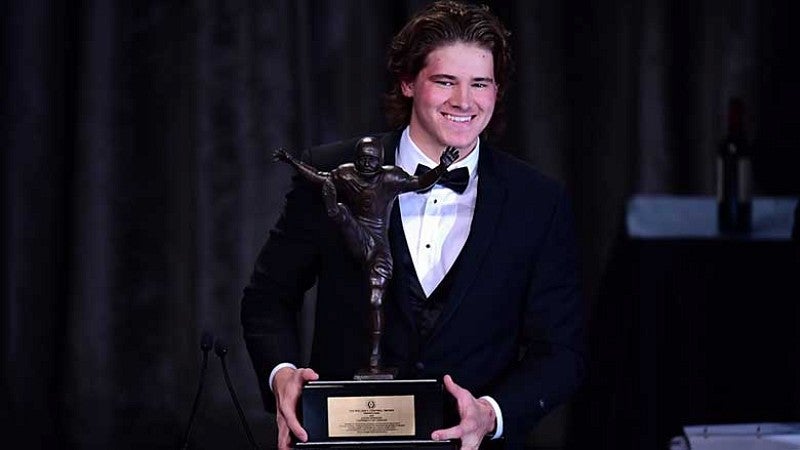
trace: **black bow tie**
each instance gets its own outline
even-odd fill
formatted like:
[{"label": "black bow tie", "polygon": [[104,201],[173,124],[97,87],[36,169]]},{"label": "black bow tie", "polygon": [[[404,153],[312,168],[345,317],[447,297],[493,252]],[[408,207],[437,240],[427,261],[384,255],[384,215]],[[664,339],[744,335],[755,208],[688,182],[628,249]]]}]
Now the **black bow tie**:
[{"label": "black bow tie", "polygon": [[[444,173],[436,183],[450,189],[459,194],[461,194],[466,190],[469,180],[469,172],[466,167],[462,167]],[[420,176],[428,172],[433,169],[419,163],[416,169],[415,176]]]}]

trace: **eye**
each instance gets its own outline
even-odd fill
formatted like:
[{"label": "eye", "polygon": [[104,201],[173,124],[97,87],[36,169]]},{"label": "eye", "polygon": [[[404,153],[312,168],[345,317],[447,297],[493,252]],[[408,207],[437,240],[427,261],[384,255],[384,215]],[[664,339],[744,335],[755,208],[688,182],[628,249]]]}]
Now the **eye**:
[{"label": "eye", "polygon": [[455,84],[451,81],[447,80],[437,80],[433,82],[441,86],[448,87],[452,86]]}]

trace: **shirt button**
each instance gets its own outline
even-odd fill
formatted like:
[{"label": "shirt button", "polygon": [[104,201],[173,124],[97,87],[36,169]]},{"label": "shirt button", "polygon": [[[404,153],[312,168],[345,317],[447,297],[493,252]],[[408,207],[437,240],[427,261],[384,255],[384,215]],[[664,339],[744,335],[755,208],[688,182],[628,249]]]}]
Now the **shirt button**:
[{"label": "shirt button", "polygon": [[425,247],[429,249],[430,247],[431,249],[431,245],[430,244],[426,244]]},{"label": "shirt button", "polygon": [[438,203],[438,201],[439,200],[435,199],[433,201],[434,204]]},{"label": "shirt button", "polygon": [[419,370],[423,370],[425,369],[425,365],[421,362],[419,361],[415,363],[415,368]]}]

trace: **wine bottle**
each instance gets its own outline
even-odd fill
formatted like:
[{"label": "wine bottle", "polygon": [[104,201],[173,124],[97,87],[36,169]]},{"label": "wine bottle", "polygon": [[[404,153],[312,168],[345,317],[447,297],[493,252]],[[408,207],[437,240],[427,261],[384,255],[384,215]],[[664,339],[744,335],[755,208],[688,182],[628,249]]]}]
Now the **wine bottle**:
[{"label": "wine bottle", "polygon": [[717,191],[718,213],[718,227],[721,232],[745,232],[751,230],[752,204],[752,184],[751,151],[747,141],[744,125],[744,106],[742,100],[738,98],[732,98],[729,103],[728,112],[728,127],[727,134],[719,145],[717,153]]}]

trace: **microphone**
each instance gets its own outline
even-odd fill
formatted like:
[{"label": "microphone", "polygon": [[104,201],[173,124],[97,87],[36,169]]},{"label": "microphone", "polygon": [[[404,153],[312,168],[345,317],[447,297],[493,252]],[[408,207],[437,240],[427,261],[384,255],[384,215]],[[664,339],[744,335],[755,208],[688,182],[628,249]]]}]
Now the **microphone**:
[{"label": "microphone", "polygon": [[226,384],[231,397],[237,410],[241,422],[245,430],[248,439],[253,449],[259,449],[254,439],[236,394],[228,373],[225,357],[228,351],[228,347],[219,337],[215,342],[214,347],[215,353],[220,359]]},{"label": "microphone", "polygon": [[203,353],[203,356],[198,385],[187,427],[184,434],[183,443],[181,447],[182,450],[186,450],[188,447],[190,434],[196,413],[199,402],[199,400],[204,384],[204,380],[208,362],[208,353],[212,346],[213,338],[212,334],[205,330],[202,335],[200,347]]}]

